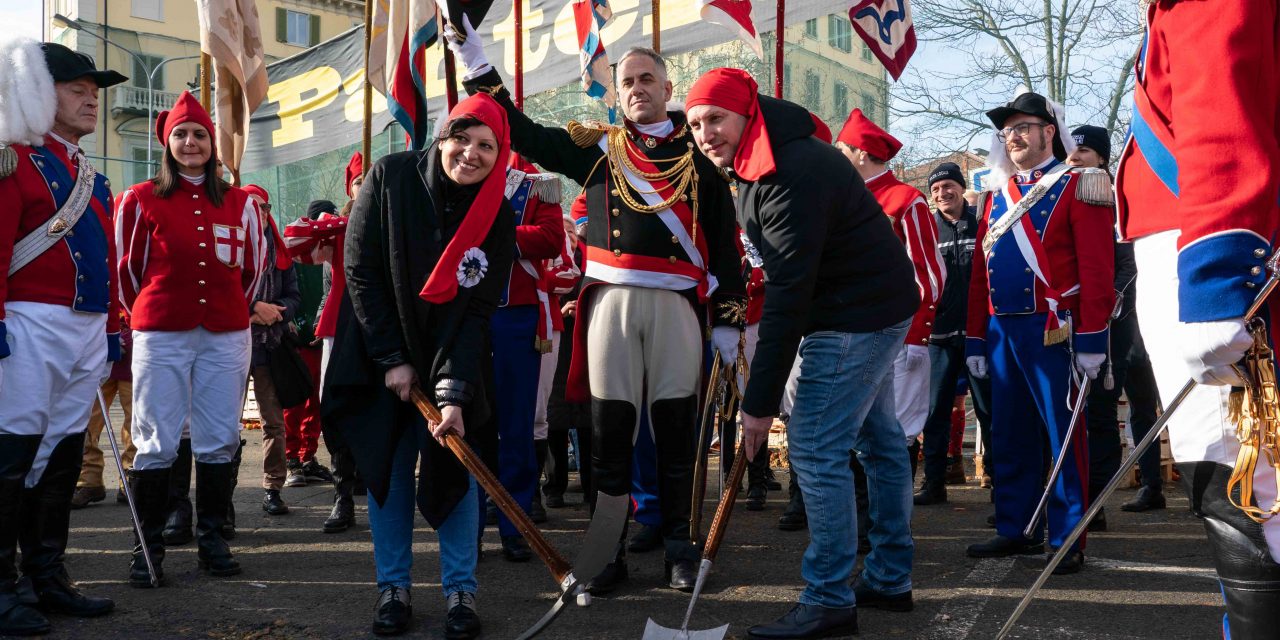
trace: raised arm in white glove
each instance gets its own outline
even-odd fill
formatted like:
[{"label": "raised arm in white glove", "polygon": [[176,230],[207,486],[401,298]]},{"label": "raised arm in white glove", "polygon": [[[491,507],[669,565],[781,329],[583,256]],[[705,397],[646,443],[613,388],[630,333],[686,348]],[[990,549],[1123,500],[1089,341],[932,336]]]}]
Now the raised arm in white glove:
[{"label": "raised arm in white glove", "polygon": [[720,353],[722,362],[731,366],[736,363],[738,354],[739,340],[742,331],[733,326],[715,326],[712,331],[712,343],[715,349]]},{"label": "raised arm in white glove", "polygon": [[445,27],[445,37],[449,47],[465,70],[462,79],[466,81],[476,78],[488,72],[492,67],[484,54],[484,44],[481,38],[471,25],[467,16],[463,14],[462,21],[465,39],[460,37],[452,22]]},{"label": "raised arm in white glove", "polygon": [[988,366],[986,356],[970,356],[966,358],[966,365],[971,375],[976,378],[980,379],[984,379],[988,377]]},{"label": "raised arm in white glove", "polygon": [[1100,353],[1077,353],[1075,356],[1075,368],[1080,374],[1085,376],[1090,380],[1096,379],[1106,358],[1106,354]]},{"label": "raised arm in white glove", "polygon": [[1179,323],[1179,341],[1183,358],[1187,364],[1192,379],[1201,384],[1239,386],[1244,383],[1230,366],[1240,361],[1253,342],[1243,319],[1232,320],[1189,323]]}]

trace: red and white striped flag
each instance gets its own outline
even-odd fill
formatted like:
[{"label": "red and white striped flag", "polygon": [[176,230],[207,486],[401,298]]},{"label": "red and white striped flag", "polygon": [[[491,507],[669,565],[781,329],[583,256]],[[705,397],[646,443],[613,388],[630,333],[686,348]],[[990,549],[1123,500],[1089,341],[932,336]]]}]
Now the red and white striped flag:
[{"label": "red and white striped flag", "polygon": [[738,37],[751,47],[758,57],[763,60],[763,51],[760,39],[753,20],[751,0],[699,0],[701,6],[700,15],[704,21],[724,27],[737,33]]},{"label": "red and white striped flag", "polygon": [[849,16],[854,29],[895,80],[900,77],[916,48],[916,39],[908,0],[861,0],[850,9]]}]

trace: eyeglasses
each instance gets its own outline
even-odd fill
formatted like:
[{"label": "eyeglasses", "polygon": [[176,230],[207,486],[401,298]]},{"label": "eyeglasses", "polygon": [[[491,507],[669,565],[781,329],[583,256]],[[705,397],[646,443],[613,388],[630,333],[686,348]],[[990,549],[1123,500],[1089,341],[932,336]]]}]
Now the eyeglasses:
[{"label": "eyeglasses", "polygon": [[998,140],[1005,141],[1010,137],[1014,135],[1023,138],[1027,137],[1032,127],[1044,127],[1049,125],[1049,123],[1041,122],[1026,122],[1013,126],[1004,128],[997,131]]}]

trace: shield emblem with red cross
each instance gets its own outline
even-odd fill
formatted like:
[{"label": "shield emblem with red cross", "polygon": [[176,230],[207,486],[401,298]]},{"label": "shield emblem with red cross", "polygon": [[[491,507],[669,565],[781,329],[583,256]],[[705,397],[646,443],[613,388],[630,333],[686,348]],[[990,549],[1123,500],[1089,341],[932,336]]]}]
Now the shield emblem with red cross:
[{"label": "shield emblem with red cross", "polygon": [[243,227],[216,224],[213,226],[215,245],[215,253],[218,260],[230,267],[242,267],[245,245],[245,233]]}]

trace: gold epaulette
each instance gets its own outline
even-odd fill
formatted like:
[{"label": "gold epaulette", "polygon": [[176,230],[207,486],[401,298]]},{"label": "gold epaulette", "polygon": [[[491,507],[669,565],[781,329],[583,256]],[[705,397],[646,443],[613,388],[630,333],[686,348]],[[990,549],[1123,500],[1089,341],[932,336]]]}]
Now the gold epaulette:
[{"label": "gold epaulette", "polygon": [[596,121],[591,121],[581,122],[574,120],[569,122],[566,128],[573,142],[580,147],[585,148],[596,145],[599,141],[609,130],[609,125]]},{"label": "gold epaulette", "polygon": [[541,202],[551,204],[559,204],[562,199],[562,188],[560,178],[555,175],[544,174],[542,175],[531,175],[533,182],[531,188],[532,192]]},{"label": "gold epaulette", "polygon": [[1098,168],[1077,168],[1072,170],[1078,177],[1078,184],[1076,190],[1076,195],[1078,199],[1086,204],[1109,207],[1114,204],[1114,196],[1110,177],[1105,170]]},{"label": "gold epaulette", "polygon": [[5,178],[11,175],[16,171],[18,160],[18,156],[15,150],[11,146],[0,143],[0,178]]}]

